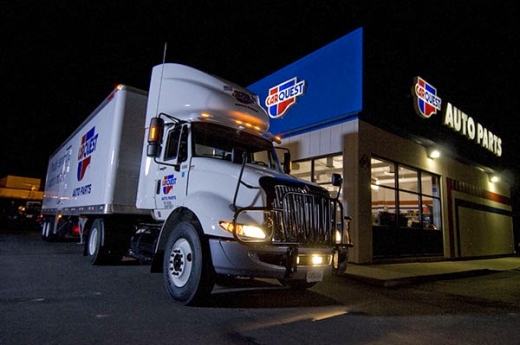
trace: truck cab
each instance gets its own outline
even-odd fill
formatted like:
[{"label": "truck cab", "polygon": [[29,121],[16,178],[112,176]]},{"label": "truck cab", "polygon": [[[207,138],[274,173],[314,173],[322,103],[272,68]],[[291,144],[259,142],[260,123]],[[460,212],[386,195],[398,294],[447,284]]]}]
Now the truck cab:
[{"label": "truck cab", "polygon": [[194,304],[207,298],[219,277],[273,278],[292,288],[307,288],[334,272],[345,272],[349,244],[348,221],[344,216],[339,190],[342,182],[338,175],[333,175],[333,185],[338,186],[337,196],[332,198],[327,190],[313,183],[290,176],[290,156],[286,153],[281,163],[277,156],[280,140],[268,132],[270,118],[259,104],[257,96],[238,85],[187,66],[167,63],[153,67],[149,92],[122,85],[115,88],[50,157],[42,208],[43,221],[42,236],[45,241],[60,239],[62,230],[77,229],[84,244],[83,253],[93,265],[115,264],[128,255],[150,265],[152,272],[162,272],[167,292],[172,299],[181,305]]},{"label": "truck cab", "polygon": [[[152,272],[163,272],[167,290],[173,299],[183,304],[189,304],[209,294],[217,276],[236,276],[274,278],[290,286],[299,288],[311,286],[328,274],[345,270],[347,248],[350,244],[341,202],[336,198],[332,198],[326,190],[310,182],[299,180],[289,175],[290,157],[286,155],[283,164],[279,162],[273,143],[279,140],[268,133],[268,116],[259,105],[257,97],[246,90],[226,81],[181,65],[167,64],[154,68],[148,101],[146,137],[144,142],[137,202],[137,207],[149,209],[160,226],[152,244],[153,248]],[[184,93],[191,95],[189,103],[180,96]],[[340,177],[336,175],[334,185],[341,185]],[[134,245],[135,253],[140,250]]]}]

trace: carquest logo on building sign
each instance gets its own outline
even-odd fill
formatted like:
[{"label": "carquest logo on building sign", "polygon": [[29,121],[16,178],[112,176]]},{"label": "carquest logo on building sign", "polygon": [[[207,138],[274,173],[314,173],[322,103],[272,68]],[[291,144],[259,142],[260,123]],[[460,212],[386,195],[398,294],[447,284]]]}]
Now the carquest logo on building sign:
[{"label": "carquest logo on building sign", "polygon": [[437,110],[441,111],[442,100],[437,95],[437,89],[423,79],[417,76],[415,79],[413,95],[416,100],[414,104],[417,112],[421,117],[428,118],[433,115],[436,114]]},{"label": "carquest logo on building sign", "polygon": [[271,118],[279,118],[283,116],[291,106],[295,104],[298,97],[304,94],[305,80],[297,81],[297,77],[294,77],[279,84],[269,89],[268,95],[265,101],[265,105],[267,106],[268,113]]},{"label": "carquest logo on building sign", "polygon": [[[469,116],[448,102],[445,107],[444,114],[443,124],[488,150],[499,157],[502,155],[502,139],[484,127]],[[437,95],[437,89],[429,84],[423,79],[419,77],[414,77],[414,86],[412,89],[412,94],[414,97],[414,108],[419,115],[424,118],[429,118],[437,112],[437,110],[441,110],[442,101]]]}]

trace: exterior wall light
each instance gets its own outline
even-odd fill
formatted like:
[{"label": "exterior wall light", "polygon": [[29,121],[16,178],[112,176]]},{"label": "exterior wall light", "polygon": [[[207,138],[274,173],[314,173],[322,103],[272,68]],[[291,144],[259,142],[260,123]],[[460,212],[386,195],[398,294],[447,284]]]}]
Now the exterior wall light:
[{"label": "exterior wall light", "polygon": [[500,180],[498,176],[495,174],[489,174],[488,177],[489,175],[489,180],[491,183],[495,183],[499,181]]},{"label": "exterior wall light", "polygon": [[429,147],[431,148],[427,148],[427,154],[429,158],[434,159],[439,158],[441,154],[439,150],[433,147]]}]

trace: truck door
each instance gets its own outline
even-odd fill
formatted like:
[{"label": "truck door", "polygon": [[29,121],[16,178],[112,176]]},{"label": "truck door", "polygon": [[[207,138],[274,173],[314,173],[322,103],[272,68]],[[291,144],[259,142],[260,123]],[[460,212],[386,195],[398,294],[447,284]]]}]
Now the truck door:
[{"label": "truck door", "polygon": [[189,124],[177,124],[167,131],[165,137],[165,141],[164,152],[162,156],[162,164],[158,166],[156,193],[155,197],[157,210],[163,210],[172,209],[181,204],[186,196],[187,188],[187,182],[189,170],[188,158],[189,150],[188,139],[189,141]]}]

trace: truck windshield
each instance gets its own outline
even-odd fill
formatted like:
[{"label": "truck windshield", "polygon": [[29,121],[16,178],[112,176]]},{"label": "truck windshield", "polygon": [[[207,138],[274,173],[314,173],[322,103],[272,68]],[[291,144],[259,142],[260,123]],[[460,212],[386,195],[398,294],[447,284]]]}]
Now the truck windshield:
[{"label": "truck windshield", "polygon": [[208,122],[197,122],[192,124],[192,131],[194,146],[194,156],[199,156],[210,157],[232,161],[233,154],[237,155],[239,151],[241,156],[245,151],[247,162],[267,167],[278,171],[282,171],[281,167],[272,144],[269,140],[247,132],[231,128]]}]

